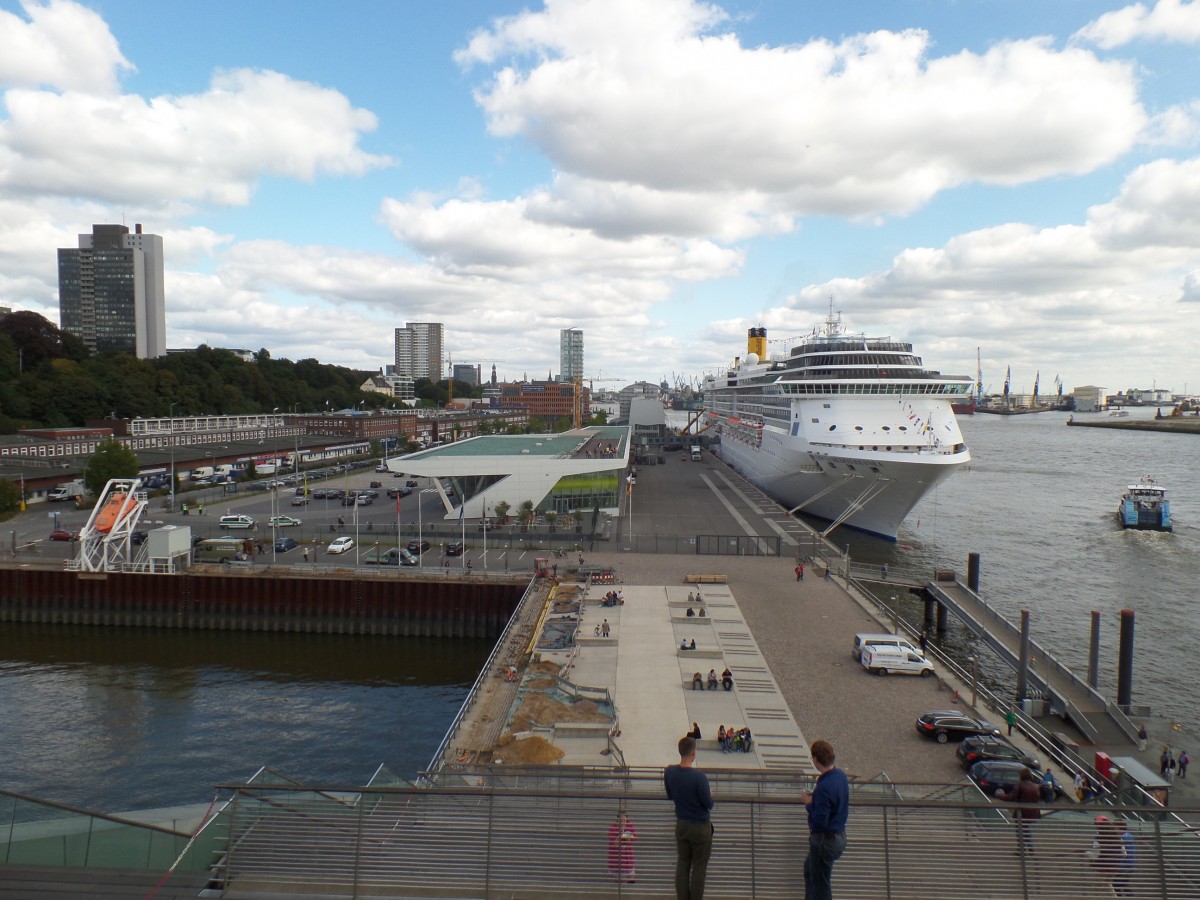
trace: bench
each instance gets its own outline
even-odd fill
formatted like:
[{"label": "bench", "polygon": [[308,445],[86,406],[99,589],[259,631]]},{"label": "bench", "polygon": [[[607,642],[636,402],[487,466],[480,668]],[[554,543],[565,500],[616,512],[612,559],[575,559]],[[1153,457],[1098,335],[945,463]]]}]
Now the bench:
[{"label": "bench", "polygon": [[723,574],[689,574],[684,577],[684,583],[691,584],[728,584],[728,576]]},{"label": "bench", "polygon": [[691,657],[696,658],[712,659],[714,658],[719,659],[723,657],[723,653],[720,649],[697,647],[697,649],[683,649],[676,646],[676,652],[678,657],[685,658]]}]

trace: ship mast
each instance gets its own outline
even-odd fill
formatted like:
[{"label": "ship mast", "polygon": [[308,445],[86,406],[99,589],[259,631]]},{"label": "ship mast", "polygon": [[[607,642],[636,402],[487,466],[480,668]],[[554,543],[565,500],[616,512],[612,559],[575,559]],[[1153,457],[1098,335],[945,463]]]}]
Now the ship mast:
[{"label": "ship mast", "polygon": [[976,404],[981,406],[983,399],[982,367],[981,360],[980,347],[977,345],[977,370],[976,393]]}]

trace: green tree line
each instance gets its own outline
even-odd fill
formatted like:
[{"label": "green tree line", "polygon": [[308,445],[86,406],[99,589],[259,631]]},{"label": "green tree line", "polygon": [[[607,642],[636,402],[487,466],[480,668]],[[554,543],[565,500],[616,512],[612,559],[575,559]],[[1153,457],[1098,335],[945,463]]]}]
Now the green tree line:
[{"label": "green tree line", "polygon": [[[82,342],[36,313],[21,311],[0,317],[0,433],[12,433],[22,427],[79,425],[98,418],[163,417],[173,415],[255,414],[273,410],[311,412],[352,407],[361,403],[365,409],[386,407],[393,402],[387,395],[359,390],[371,373],[319,362],[315,359],[273,359],[266,349],[259,350],[251,363],[229,351],[202,346],[193,351],[150,360],[119,353],[91,354]],[[444,403],[449,394],[449,384],[425,382],[417,385],[418,398],[427,405]],[[479,396],[479,390],[455,381],[454,397]]]}]

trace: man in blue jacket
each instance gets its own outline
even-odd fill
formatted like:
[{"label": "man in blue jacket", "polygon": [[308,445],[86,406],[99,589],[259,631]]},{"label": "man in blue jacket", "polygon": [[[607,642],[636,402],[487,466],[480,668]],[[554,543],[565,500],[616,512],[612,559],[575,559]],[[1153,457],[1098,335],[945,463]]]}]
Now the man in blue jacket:
[{"label": "man in blue jacket", "polygon": [[835,755],[832,747],[827,741],[817,740],[811,745],[810,752],[819,775],[813,793],[801,792],[801,798],[807,811],[810,834],[808,855],[804,867],[806,900],[832,900],[831,880],[833,864],[843,854],[846,844],[846,828],[849,804],[848,780],[844,772],[835,766]]},{"label": "man in blue jacket", "polygon": [[674,802],[676,815],[675,835],[677,846],[677,861],[675,879],[677,900],[702,900],[712,844],[713,827],[710,820],[710,813],[714,805],[706,775],[695,768],[696,752],[696,740],[689,735],[679,740],[678,747],[681,763],[665,768],[664,781],[667,797]]}]

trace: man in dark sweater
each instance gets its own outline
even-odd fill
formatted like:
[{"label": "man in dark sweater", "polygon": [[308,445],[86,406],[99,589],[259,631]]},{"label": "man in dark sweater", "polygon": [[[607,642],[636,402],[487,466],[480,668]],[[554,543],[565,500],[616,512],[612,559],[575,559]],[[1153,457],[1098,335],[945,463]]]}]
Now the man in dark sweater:
[{"label": "man in dark sweater", "polygon": [[810,832],[809,851],[804,867],[806,900],[832,900],[831,876],[834,862],[842,856],[846,846],[846,828],[849,804],[848,779],[844,772],[835,766],[835,755],[832,747],[827,741],[817,740],[811,745],[810,752],[819,776],[812,793],[802,792],[801,797],[807,811]]},{"label": "man in dark sweater", "polygon": [[677,900],[702,900],[708,863],[711,852],[713,829],[710,819],[710,812],[714,805],[706,775],[695,768],[696,752],[696,740],[689,735],[680,739],[678,746],[681,763],[665,768],[664,781],[667,797],[674,802],[676,815],[675,835],[677,846],[677,860],[675,881]]}]

